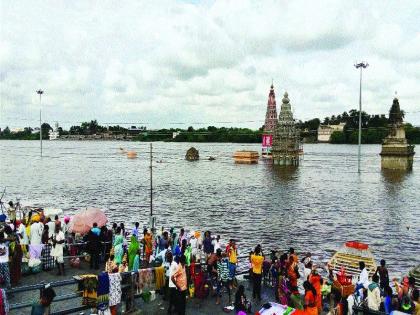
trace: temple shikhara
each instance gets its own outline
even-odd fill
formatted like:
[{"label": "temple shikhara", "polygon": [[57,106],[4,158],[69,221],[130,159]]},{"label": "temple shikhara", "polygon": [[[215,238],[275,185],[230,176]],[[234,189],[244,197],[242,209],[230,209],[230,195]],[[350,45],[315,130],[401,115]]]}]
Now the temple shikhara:
[{"label": "temple shikhara", "polygon": [[273,83],[272,83],[268,97],[266,114],[264,128],[264,132],[262,138],[262,156],[267,158],[271,157],[272,142],[273,138],[273,133],[277,125],[277,115],[276,102],[274,88]]},{"label": "temple shikhara", "polygon": [[282,102],[278,121],[273,136],[272,153],[273,165],[283,165],[285,166],[290,165],[297,166],[299,165],[300,155],[302,148],[299,129],[296,127],[291,108],[290,100],[289,100],[287,91],[285,93]]},{"label": "temple shikhara", "polygon": [[397,98],[394,98],[389,115],[389,135],[383,140],[381,155],[381,169],[406,170],[411,170],[413,165],[414,147],[413,145],[409,145],[406,139],[403,121],[403,113],[401,112],[399,102]]}]

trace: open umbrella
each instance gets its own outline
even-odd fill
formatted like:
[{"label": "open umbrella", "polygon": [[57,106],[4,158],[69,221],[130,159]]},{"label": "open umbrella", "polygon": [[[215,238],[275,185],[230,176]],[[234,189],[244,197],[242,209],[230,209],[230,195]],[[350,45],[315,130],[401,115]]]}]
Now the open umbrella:
[{"label": "open umbrella", "polygon": [[85,234],[93,227],[93,223],[97,223],[98,227],[104,226],[108,221],[108,220],[105,214],[101,209],[97,208],[87,208],[83,209],[76,213],[70,222],[69,227],[69,231],[75,233]]}]

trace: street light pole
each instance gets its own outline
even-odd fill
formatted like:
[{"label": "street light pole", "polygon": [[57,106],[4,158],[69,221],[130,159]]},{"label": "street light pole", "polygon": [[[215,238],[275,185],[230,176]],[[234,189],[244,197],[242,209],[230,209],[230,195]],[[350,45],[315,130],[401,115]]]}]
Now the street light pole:
[{"label": "street light pole", "polygon": [[368,68],[369,64],[367,63],[361,62],[354,65],[357,69],[361,68],[360,69],[360,73],[359,92],[359,122],[358,143],[358,173],[362,172],[360,166],[361,162],[361,144],[362,124],[362,69]]},{"label": "street light pole", "polygon": [[40,89],[35,92],[38,94],[39,94],[40,110],[39,122],[40,126],[40,154],[42,158],[42,112],[41,101],[41,97],[44,92],[44,91]]},{"label": "street light pole", "polygon": [[152,164],[153,159],[152,150],[153,150],[152,143],[150,143],[150,221],[151,229],[155,228],[154,227],[153,212],[153,185]]}]

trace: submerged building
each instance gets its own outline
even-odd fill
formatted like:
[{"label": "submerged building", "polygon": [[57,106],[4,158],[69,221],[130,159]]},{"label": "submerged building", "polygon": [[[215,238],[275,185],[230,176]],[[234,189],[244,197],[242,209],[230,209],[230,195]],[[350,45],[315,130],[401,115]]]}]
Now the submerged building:
[{"label": "submerged building", "polygon": [[299,165],[300,153],[302,152],[301,147],[300,133],[298,128],[296,126],[287,92],[285,92],[283,99],[277,124],[273,135],[272,156],[274,165],[292,165],[297,166]]},{"label": "submerged building", "polygon": [[272,143],[273,137],[273,133],[277,125],[277,114],[276,103],[274,87],[272,83],[270,90],[267,103],[267,107],[263,134],[262,139],[262,157],[271,157]]},{"label": "submerged building", "polygon": [[414,147],[413,145],[409,145],[406,139],[403,121],[403,113],[401,112],[399,102],[397,98],[394,98],[389,114],[389,134],[383,141],[381,153],[381,169],[404,170],[411,170],[413,165]]}]

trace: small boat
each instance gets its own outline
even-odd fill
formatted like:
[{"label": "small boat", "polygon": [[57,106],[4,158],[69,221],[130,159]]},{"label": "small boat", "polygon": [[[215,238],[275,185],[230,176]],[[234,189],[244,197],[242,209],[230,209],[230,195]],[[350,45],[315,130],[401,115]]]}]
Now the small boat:
[{"label": "small boat", "polygon": [[242,164],[254,164],[258,163],[259,157],[259,153],[256,151],[236,151],[233,156],[235,163]]},{"label": "small boat", "polygon": [[368,244],[362,243],[355,241],[349,241],[344,244],[332,257],[329,262],[330,265],[334,272],[337,273],[344,267],[346,274],[354,277],[360,275],[359,262],[363,261],[369,273],[369,278],[376,272],[377,266],[373,255],[369,248]]},{"label": "small boat", "polygon": [[125,154],[127,154],[127,158],[132,159],[138,158],[137,157],[137,153],[134,151],[129,151]]}]

